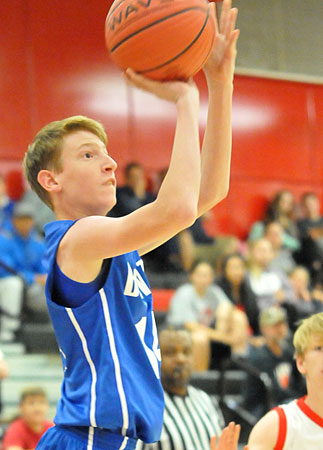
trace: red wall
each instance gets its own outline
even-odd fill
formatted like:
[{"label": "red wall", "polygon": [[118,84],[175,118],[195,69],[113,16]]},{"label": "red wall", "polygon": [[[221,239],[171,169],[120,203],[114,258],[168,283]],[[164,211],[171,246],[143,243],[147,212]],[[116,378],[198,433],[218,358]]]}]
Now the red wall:
[{"label": "red wall", "polygon": [[[111,1],[68,0],[13,0],[0,3],[0,74],[0,171],[4,172],[19,165],[28,144],[36,132],[47,122],[75,114],[84,114],[103,121],[109,136],[109,150],[122,168],[128,160],[140,160],[151,172],[168,165],[174,129],[175,114],[173,106],[153,98],[146,94],[127,88],[119,72],[109,61],[104,44],[104,21]],[[242,76],[236,76],[233,115],[233,154],[231,184],[229,197],[214,210],[214,216],[209,225],[212,232],[229,232],[244,236],[253,221],[258,218],[266,200],[280,188],[290,188],[298,197],[304,190],[313,189],[322,196],[323,166],[323,86]],[[201,90],[201,129],[205,121],[206,91],[203,75],[196,78]]]}]

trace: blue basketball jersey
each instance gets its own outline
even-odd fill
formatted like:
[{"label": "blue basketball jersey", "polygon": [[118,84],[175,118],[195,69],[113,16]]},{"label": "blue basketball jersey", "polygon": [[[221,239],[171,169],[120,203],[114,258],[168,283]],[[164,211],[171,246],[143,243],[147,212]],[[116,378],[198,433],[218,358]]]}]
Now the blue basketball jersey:
[{"label": "blue basketball jersey", "polygon": [[102,288],[80,306],[72,308],[61,306],[52,298],[53,288],[53,273],[57,251],[60,241],[75,221],[56,221],[45,226],[47,248],[46,257],[48,268],[48,277],[46,287],[46,295],[49,312],[54,328],[62,359],[64,372],[61,394],[54,422],[59,426],[96,427],[109,430],[114,433],[149,442],[158,441],[162,428],[164,404],[163,392],[160,381],[160,353],[155,322],[152,307],[152,297],[150,287],[144,272],[143,263],[137,251],[113,257],[108,275]]}]

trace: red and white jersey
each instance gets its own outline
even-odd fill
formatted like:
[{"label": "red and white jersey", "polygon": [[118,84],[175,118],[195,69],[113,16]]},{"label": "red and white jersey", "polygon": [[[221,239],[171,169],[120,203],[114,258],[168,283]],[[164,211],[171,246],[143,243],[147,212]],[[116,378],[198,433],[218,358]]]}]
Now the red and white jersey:
[{"label": "red and white jersey", "polygon": [[274,450],[323,450],[323,418],[318,415],[313,411],[309,407],[305,402],[305,397],[295,400],[288,404],[279,406],[275,408],[279,416],[279,430],[277,442]]}]

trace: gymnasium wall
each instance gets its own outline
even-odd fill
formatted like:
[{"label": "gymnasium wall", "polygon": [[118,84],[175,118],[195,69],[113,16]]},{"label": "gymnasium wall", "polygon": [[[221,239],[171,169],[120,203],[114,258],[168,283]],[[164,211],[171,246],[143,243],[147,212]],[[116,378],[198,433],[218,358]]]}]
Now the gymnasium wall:
[{"label": "gymnasium wall", "polygon": [[[175,111],[173,106],[126,86],[119,71],[111,64],[105,51],[103,35],[104,21],[109,5],[108,1],[68,0],[13,0],[0,3],[0,18],[3,31],[0,35],[0,171],[4,173],[20,166],[25,149],[37,131],[47,122],[76,114],[85,114],[103,122],[109,135],[109,150],[119,163],[118,181],[122,183],[122,167],[131,160],[141,161],[151,175],[168,165],[175,123]],[[288,187],[298,196],[305,190],[314,190],[322,196],[323,166],[323,86],[311,84],[237,75],[235,81],[233,113],[233,154],[230,192],[228,198],[215,208],[209,227],[212,233],[234,233],[244,237],[252,222],[260,216],[267,199],[279,189]],[[207,106],[205,82],[201,73],[196,79],[201,89],[201,128],[203,131]]]}]

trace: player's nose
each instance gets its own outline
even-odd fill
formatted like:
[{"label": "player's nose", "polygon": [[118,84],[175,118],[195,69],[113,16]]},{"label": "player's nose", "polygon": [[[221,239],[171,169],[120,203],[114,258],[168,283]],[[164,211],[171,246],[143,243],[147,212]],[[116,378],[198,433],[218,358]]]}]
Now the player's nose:
[{"label": "player's nose", "polygon": [[104,171],[108,171],[112,170],[114,172],[117,168],[118,167],[117,164],[114,159],[107,155],[105,158],[103,168]]}]

